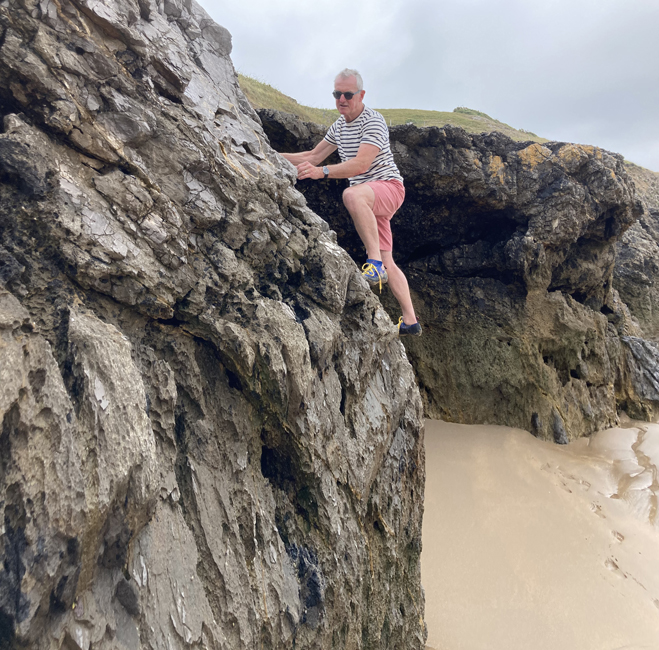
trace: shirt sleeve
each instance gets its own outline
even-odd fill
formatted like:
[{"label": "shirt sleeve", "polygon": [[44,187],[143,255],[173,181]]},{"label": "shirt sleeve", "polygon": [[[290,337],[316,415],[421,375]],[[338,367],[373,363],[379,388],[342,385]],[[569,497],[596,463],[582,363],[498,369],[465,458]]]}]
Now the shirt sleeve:
[{"label": "shirt sleeve", "polygon": [[361,143],[371,144],[377,147],[381,150],[385,148],[389,141],[389,132],[384,120],[381,116],[375,115],[369,119],[364,128],[363,134],[361,139]]},{"label": "shirt sleeve", "polygon": [[335,146],[338,146],[338,143],[336,139],[336,122],[330,126],[325,136],[324,140]]}]

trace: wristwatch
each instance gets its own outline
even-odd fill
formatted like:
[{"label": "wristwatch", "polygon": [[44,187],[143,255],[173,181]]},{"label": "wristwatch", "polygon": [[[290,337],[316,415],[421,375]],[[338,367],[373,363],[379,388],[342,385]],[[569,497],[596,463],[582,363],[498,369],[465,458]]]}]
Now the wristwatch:
[{"label": "wristwatch", "polygon": [[322,169],[324,175],[324,179],[327,179],[329,176],[329,170],[327,166],[323,166]]}]

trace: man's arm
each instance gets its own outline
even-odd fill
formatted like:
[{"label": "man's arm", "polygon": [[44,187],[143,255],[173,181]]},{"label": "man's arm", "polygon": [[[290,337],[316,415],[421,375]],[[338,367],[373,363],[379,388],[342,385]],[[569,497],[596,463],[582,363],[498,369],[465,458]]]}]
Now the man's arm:
[{"label": "man's arm", "polygon": [[305,162],[309,162],[313,165],[318,165],[337,149],[337,146],[330,143],[323,139],[313,150],[296,153],[280,153],[283,157],[293,164],[297,166]]},{"label": "man's arm", "polygon": [[[365,173],[371,166],[375,158],[380,151],[380,148],[371,144],[362,143],[358,150],[357,157],[338,164],[328,166],[329,174],[329,178],[350,178]],[[311,159],[301,159],[301,163],[297,164],[298,174],[298,178],[315,179],[322,179],[324,175],[322,168],[313,165]]]}]

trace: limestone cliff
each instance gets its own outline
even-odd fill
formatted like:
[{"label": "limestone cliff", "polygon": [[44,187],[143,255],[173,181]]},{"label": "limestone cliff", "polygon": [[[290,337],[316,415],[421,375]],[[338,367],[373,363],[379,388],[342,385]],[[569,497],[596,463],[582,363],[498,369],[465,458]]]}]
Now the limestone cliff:
[{"label": "limestone cliff", "polygon": [[[562,442],[615,424],[621,405],[638,417],[652,417],[659,402],[659,348],[645,339],[612,285],[616,241],[644,213],[621,157],[596,148],[563,143],[518,143],[499,133],[471,135],[455,127],[417,129],[414,125],[391,128],[392,151],[406,182],[406,200],[392,224],[395,256],[408,278],[424,335],[406,343],[428,415],[465,423],[487,422],[527,428],[539,436]],[[299,182],[310,206],[329,221],[343,247],[361,262],[364,250],[341,203],[342,182]],[[273,111],[259,111],[267,134],[276,150],[303,150],[323,137],[322,128]],[[396,302],[386,291],[381,298],[393,318],[399,318]]]},{"label": "limestone cliff", "polygon": [[419,567],[424,470],[421,402],[410,365],[390,319],[324,221],[314,214],[294,187],[292,167],[270,149],[258,119],[239,90],[230,57],[231,36],[191,0],[9,0],[0,6],[0,101],[4,127],[0,137],[0,361],[0,513],[0,647],[89,649],[120,648],[422,648],[425,637]]}]

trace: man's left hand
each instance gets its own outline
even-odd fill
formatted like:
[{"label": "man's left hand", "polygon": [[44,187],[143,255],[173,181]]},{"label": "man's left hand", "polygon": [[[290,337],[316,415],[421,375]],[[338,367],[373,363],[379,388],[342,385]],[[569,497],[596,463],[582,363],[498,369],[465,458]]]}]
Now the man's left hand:
[{"label": "man's left hand", "polygon": [[298,179],[310,179],[319,180],[325,177],[324,176],[322,168],[313,166],[308,162],[304,162],[297,166]]}]

